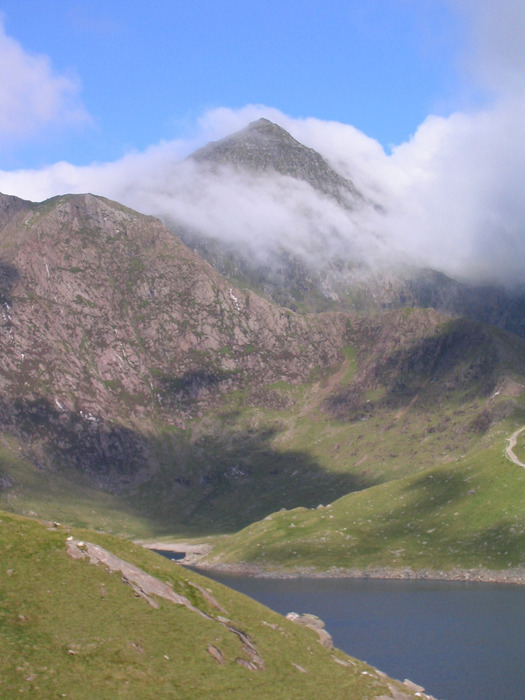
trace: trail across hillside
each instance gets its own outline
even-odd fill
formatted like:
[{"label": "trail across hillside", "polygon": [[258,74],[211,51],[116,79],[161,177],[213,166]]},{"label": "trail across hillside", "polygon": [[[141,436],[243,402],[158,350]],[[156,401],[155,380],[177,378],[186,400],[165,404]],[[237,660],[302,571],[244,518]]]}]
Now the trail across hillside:
[{"label": "trail across hillside", "polygon": [[506,449],[506,454],[507,458],[517,465],[525,468],[525,463],[519,460],[513,451],[517,443],[517,440],[520,434],[525,430],[525,425],[517,430],[512,434],[508,440],[509,443]]}]

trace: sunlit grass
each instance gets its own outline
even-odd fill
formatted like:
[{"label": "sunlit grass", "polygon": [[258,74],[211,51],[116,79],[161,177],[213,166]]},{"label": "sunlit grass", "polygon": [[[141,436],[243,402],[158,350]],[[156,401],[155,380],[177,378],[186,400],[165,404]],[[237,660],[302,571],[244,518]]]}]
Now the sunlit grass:
[{"label": "sunlit grass", "polygon": [[[292,623],[242,595],[184,569],[155,554],[123,540],[83,530],[71,530],[72,535],[98,544],[170,585],[176,592],[189,598],[206,616],[158,598],[159,609],[152,607],[123,582],[121,573],[109,574],[105,567],[69,557],[65,549],[70,530],[61,526],[48,529],[36,522],[0,512],[0,697],[8,699],[28,694],[43,698],[66,697],[78,700],[129,698],[136,700],[155,698],[244,698],[248,696],[280,700],[318,698],[319,686],[328,687],[333,698],[368,697],[386,690],[387,679],[376,676],[370,667],[339,652],[330,652],[319,644],[315,632]],[[236,661],[247,657],[239,637],[219,621],[227,618],[233,627],[246,633],[266,666],[257,672],[243,667]],[[224,662],[221,666],[207,650],[212,646],[220,651]],[[210,600],[209,593],[221,607],[220,611]],[[348,665],[335,664],[333,656]]]},{"label": "sunlit grass", "polygon": [[309,510],[303,508],[275,513],[269,518],[253,525],[216,546],[211,556],[225,562],[247,562],[269,567],[314,567],[318,569],[384,567],[440,570],[444,569],[485,567],[494,570],[525,566],[525,519],[523,511],[525,500],[525,470],[515,466],[503,457],[501,448],[493,447],[475,453],[451,464],[434,466],[420,473],[382,484],[344,497],[325,507]]}]

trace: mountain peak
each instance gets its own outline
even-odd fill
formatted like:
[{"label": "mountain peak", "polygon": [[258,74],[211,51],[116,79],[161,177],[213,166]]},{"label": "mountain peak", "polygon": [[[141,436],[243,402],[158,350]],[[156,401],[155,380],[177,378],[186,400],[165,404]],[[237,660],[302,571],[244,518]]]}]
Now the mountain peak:
[{"label": "mountain peak", "polygon": [[273,122],[263,117],[259,118],[259,119],[249,123],[244,129],[238,132],[233,136],[247,136],[254,133],[254,132],[262,138],[275,139],[284,142],[289,142],[294,143],[301,147],[306,148],[290,135],[284,128]]},{"label": "mountain peak", "polygon": [[278,148],[294,147],[309,150],[293,138],[284,128],[265,118],[261,118],[250,123],[244,128],[217,141],[213,141],[195,152],[190,156],[193,160],[202,161],[217,160],[218,156],[231,152],[235,148],[245,148],[250,147],[254,151],[260,150],[271,141]]},{"label": "mountain peak", "polygon": [[302,144],[290,135],[285,129],[264,117],[250,123],[243,129],[218,141],[212,142],[194,152],[189,158],[199,163],[206,164],[212,169],[233,165],[236,169],[260,173],[269,173],[273,172],[307,182],[317,191],[334,198],[350,207],[354,204],[356,199],[361,197],[353,183],[336,172],[318,152]]},{"label": "mountain peak", "polygon": [[262,117],[249,123],[246,129],[256,129],[261,130],[271,128],[269,129],[279,130],[285,133],[287,133],[283,128],[266,118]]}]

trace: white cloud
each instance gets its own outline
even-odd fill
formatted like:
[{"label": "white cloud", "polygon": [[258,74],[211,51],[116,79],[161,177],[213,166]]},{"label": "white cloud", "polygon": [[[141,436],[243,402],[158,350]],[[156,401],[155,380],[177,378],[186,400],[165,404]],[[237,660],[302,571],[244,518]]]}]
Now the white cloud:
[{"label": "white cloud", "polygon": [[525,175],[525,103],[518,101],[504,101],[490,109],[471,114],[455,114],[446,119],[430,118],[420,127],[412,140],[394,150],[391,163],[402,173],[403,185],[395,190],[395,197],[391,201],[391,218],[388,225],[393,227],[398,245],[417,254],[420,259],[429,261],[435,266],[452,274],[511,282],[523,281],[525,270],[525,201],[521,190]]},{"label": "white cloud", "polygon": [[[396,147],[390,156],[386,154],[380,144],[349,125],[312,119],[297,120],[264,108],[247,107],[236,112],[224,109],[206,115],[207,126],[217,120],[218,130],[232,130],[261,115],[274,119],[301,142],[319,151],[342,173],[351,179],[364,194],[385,208],[384,214],[371,209],[360,212],[352,221],[339,222],[339,232],[365,248],[370,244],[370,253],[433,267],[457,277],[511,283],[523,281],[525,274],[525,199],[522,193],[522,184],[525,180],[525,101],[519,95],[499,100],[492,106],[469,113],[456,113],[447,118],[429,116],[409,141]],[[326,201],[316,201],[320,217],[324,222],[321,248],[325,251],[327,231],[336,231],[336,225]],[[302,229],[297,220],[295,249],[303,244]],[[384,241],[384,250],[379,250],[375,233]],[[339,244],[334,234],[330,239],[334,248]],[[235,219],[230,211],[225,221]]]},{"label": "white cloud", "polygon": [[31,55],[17,41],[6,34],[0,17],[0,142],[6,142],[11,139],[21,140],[32,137],[43,128],[54,123],[82,123],[90,120],[78,97],[80,87],[78,81],[69,76],[57,74],[53,69],[49,57],[42,55]]}]

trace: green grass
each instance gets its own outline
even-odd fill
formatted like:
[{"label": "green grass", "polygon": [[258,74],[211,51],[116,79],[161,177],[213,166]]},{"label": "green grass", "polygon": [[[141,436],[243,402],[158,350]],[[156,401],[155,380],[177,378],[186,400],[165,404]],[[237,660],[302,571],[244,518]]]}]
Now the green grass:
[{"label": "green grass", "polygon": [[525,471],[506,460],[503,455],[504,439],[501,444],[486,448],[448,465],[434,466],[417,474],[392,481],[346,496],[325,507],[312,510],[302,508],[277,513],[218,543],[210,557],[228,563],[246,562],[270,568],[313,567],[320,570],[336,568],[361,569],[371,567],[382,567],[442,570],[483,567],[494,571],[525,566],[525,522],[523,511],[525,500]]},{"label": "green grass", "polygon": [[91,527],[135,538],[166,536],[181,537],[233,533],[279,509],[300,506],[311,508],[334,501],[344,495],[403,478],[435,466],[445,465],[491,441],[492,437],[480,434],[471,428],[485,403],[477,399],[465,401],[459,393],[440,403],[434,400],[432,385],[426,388],[412,406],[409,399],[398,408],[375,406],[363,419],[344,421],[329,417],[320,409],[326,379],[310,385],[292,385],[282,382],[266,387],[265,404],[283,404],[284,408],[268,408],[253,400],[247,391],[232,393],[220,409],[191,422],[186,430],[170,428],[159,423],[150,439],[149,450],[162,467],[154,478],[137,490],[113,494],[103,492],[80,474],[39,470],[20,458],[14,442],[11,449],[0,450],[0,472],[7,474],[15,485],[0,492],[0,506],[13,511]]},{"label": "green grass", "polygon": [[[166,502],[164,497],[173,476],[168,472],[133,498],[108,494],[92,488],[82,477],[73,481],[62,474],[40,471],[6,448],[0,451],[0,472],[17,483],[0,494],[3,509],[141,539],[201,537],[237,531],[247,520],[255,523],[229,538],[221,538],[213,554],[228,563],[243,561],[270,567],[360,568],[377,567],[440,569],[484,567],[495,570],[525,565],[523,504],[525,500],[525,470],[508,462],[503,455],[507,437],[522,423],[522,414],[498,424],[483,437],[471,432],[460,433],[451,450],[445,447],[454,440],[450,425],[445,421],[446,431],[428,430],[445,417],[419,414],[414,407],[402,420],[385,425],[380,416],[349,424],[321,419],[309,413],[299,417],[255,407],[238,414],[209,416],[193,426],[190,436],[179,430],[166,432],[163,450],[169,450],[186,436],[186,453],[179,452],[179,459],[186,460],[189,479],[199,450],[211,476],[234,466],[248,470],[250,479],[233,472],[210,487],[214,502],[206,501],[206,490],[190,503],[194,526],[184,524],[183,501]],[[309,444],[308,453],[293,450],[300,444]],[[453,427],[457,408],[448,408]],[[302,498],[308,507],[293,508]],[[316,509],[317,505],[333,503],[330,508]],[[345,480],[353,479],[352,488],[345,488]],[[522,433],[516,452],[524,445]],[[339,489],[348,494],[337,499]],[[287,386],[273,387],[284,392]],[[271,512],[273,520],[263,520]]]},{"label": "green grass", "polygon": [[[191,603],[207,614],[208,618],[159,598],[156,610],[122,581],[121,573],[110,574],[103,566],[90,564],[87,560],[73,560],[66,552],[67,529],[46,527],[37,522],[0,512],[0,697],[10,698],[28,695],[45,698],[65,697],[77,700],[132,698],[136,700],[152,698],[231,698],[306,699],[319,697],[319,688],[329,688],[331,698],[369,698],[388,692],[389,679],[377,675],[372,668],[337,651],[331,652],[320,645],[314,632],[292,623],[242,595],[184,569],[129,542],[86,531],[71,531],[74,536],[95,542],[172,586],[175,591],[191,599]],[[227,618],[232,626],[248,635],[263,660],[266,670],[248,670],[236,661],[247,658],[239,637],[221,623],[219,617]],[[221,665],[207,652],[210,645],[220,650],[225,663]],[[222,608],[219,612],[197,586],[208,591]]]},{"label": "green grass", "polygon": [[341,380],[341,386],[346,385],[354,376],[358,366],[358,353],[355,347],[348,346],[343,349],[343,354],[345,358],[347,367],[344,375]]},{"label": "green grass", "polygon": [[[444,333],[445,326],[426,328],[426,314],[411,312],[405,317],[402,313],[384,338],[381,323],[361,339],[357,330],[336,370],[313,373],[311,381],[296,385],[282,381],[255,387],[242,383],[211,410],[190,404],[186,425],[170,426],[161,412],[148,416],[148,426],[125,423],[132,430],[150,431],[139,438],[156,469],[150,480],[115,493],[104,493],[79,472],[39,470],[21,458],[14,440],[0,452],[0,474],[12,483],[0,492],[0,503],[5,509],[140,539],[201,537],[236,533],[216,551],[229,561],[245,560],[270,566],[314,566],[318,568],[383,566],[429,568],[485,566],[493,569],[513,567],[522,563],[524,547],[519,498],[523,500],[523,471],[503,459],[506,438],[525,421],[525,394],[519,395],[525,361],[506,335],[494,333],[490,344],[479,329],[447,321],[451,337]],[[521,436],[515,452],[525,458],[525,435]],[[407,338],[407,319],[416,324],[412,339]],[[174,388],[183,389],[184,380],[173,376]],[[120,403],[132,412],[132,396]],[[334,503],[329,513],[315,507]],[[467,479],[481,483],[466,490]],[[495,361],[494,348],[499,348],[500,365]],[[38,444],[32,443],[33,456],[38,453]],[[263,518],[276,512],[270,522]]]}]

